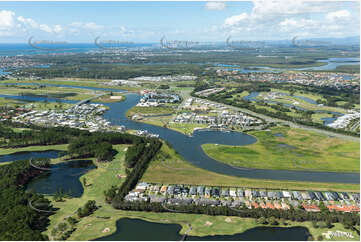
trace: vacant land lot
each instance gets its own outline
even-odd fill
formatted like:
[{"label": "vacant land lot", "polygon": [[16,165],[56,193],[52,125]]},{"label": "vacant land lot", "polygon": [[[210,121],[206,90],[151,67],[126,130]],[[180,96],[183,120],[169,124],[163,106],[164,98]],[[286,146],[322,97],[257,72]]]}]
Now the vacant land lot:
[{"label": "vacant land lot", "polygon": [[220,174],[212,172],[196,167],[182,159],[175,151],[164,144],[159,153],[151,163],[145,174],[143,176],[142,180],[148,182],[171,184],[193,184],[197,185],[199,184],[213,186],[230,186],[277,189],[282,189],[313,190],[327,191],[326,190],[358,192],[360,188],[359,184],[320,183],[312,182],[282,181],[273,180],[253,179],[230,176]]},{"label": "vacant land lot", "polygon": [[335,137],[331,137],[310,131],[285,127],[275,127],[270,131],[249,132],[259,140],[255,144],[244,146],[231,146],[210,144],[206,144],[202,146],[207,154],[216,160],[236,166],[254,168],[274,169],[297,170],[332,171],[339,172],[360,172],[360,165],[359,161],[360,157],[359,142],[347,141]]}]

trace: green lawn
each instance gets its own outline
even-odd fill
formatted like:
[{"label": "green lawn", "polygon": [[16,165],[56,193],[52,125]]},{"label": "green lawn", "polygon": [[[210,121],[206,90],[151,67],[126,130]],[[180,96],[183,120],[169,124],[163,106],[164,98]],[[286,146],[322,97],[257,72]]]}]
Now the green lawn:
[{"label": "green lawn", "polygon": [[[125,173],[124,158],[127,146],[129,145],[115,145],[113,146],[118,152],[118,153],[112,162],[99,163],[94,161],[97,166],[97,169],[91,170],[80,178],[81,182],[85,176],[87,185],[84,189],[83,195],[79,198],[66,199],[65,202],[58,202],[52,201],[54,207],[59,209],[54,215],[50,216],[50,224],[48,230],[43,233],[50,235],[50,232],[55,226],[63,221],[65,217],[73,215],[79,207],[83,206],[88,200],[96,200],[98,204],[102,204],[102,208],[98,210],[95,214],[101,216],[113,215],[114,210],[109,205],[104,202],[104,197],[103,192],[108,189],[113,185],[120,186],[125,179]],[[74,238],[81,235],[83,230],[83,226],[87,228],[88,220],[95,218],[87,217],[82,219],[77,225],[77,229],[73,234]],[[104,219],[98,219],[102,222],[98,226],[104,226]],[[123,177],[119,179],[118,175]],[[52,200],[51,196],[47,197]],[[94,226],[90,229],[93,230]]]},{"label": "green lawn", "polygon": [[175,108],[172,106],[168,106],[150,107],[141,107],[135,106],[133,107],[127,111],[127,116],[131,116],[135,114],[141,114],[152,115],[167,114],[171,114],[175,112]]},{"label": "green lawn", "polygon": [[172,149],[165,144],[164,144],[159,153],[152,162],[142,178],[142,181],[166,184],[193,184],[198,185],[200,184],[212,186],[225,186],[246,187],[261,188],[295,190],[293,189],[304,190],[316,190],[325,191],[329,190],[340,191],[348,191],[359,192],[360,186],[359,184],[322,183],[314,182],[283,181],[273,180],[253,179],[230,176],[208,171],[197,167],[185,161]]},{"label": "green lawn", "polygon": [[[108,163],[97,164],[98,168],[90,171],[79,179],[85,177],[89,185],[85,187],[82,197],[78,198],[66,199],[65,202],[52,202],[55,208],[59,208],[55,215],[50,216],[50,224],[45,234],[50,234],[50,231],[58,224],[64,221],[67,216],[75,216],[74,213],[79,207],[84,205],[87,200],[93,199],[103,206],[89,216],[81,219],[76,225],[76,229],[68,239],[77,241],[82,240],[91,240],[111,234],[116,231],[116,221],[121,218],[132,218],[143,219],[151,222],[166,223],[176,223],[182,226],[180,234],[182,234],[189,229],[188,224],[192,224],[192,230],[187,234],[195,236],[220,235],[229,235],[237,233],[242,233],[248,229],[260,226],[255,219],[247,218],[220,216],[213,216],[198,214],[168,213],[160,213],[116,210],[104,202],[103,191],[114,185],[120,185],[124,179],[119,179],[116,174],[125,175],[124,165],[123,161],[127,145],[116,145],[115,147],[119,153],[112,162]],[[322,233],[327,231],[327,229],[313,229],[310,222],[300,223],[288,221],[288,226],[306,226],[314,237]],[[161,153],[170,152],[175,157],[175,153],[169,147],[163,146]],[[336,224],[332,230],[336,229],[346,231],[340,224]],[[102,232],[108,227],[109,232]],[[356,239],[360,238],[353,232]],[[102,217],[109,217],[109,219],[101,218]],[[208,174],[208,178],[213,177]],[[171,182],[177,182],[175,179]]]},{"label": "green lawn", "polygon": [[[205,152],[214,159],[236,166],[254,168],[273,169],[296,170],[330,171],[343,172],[360,172],[360,166],[359,160],[360,156],[359,142],[347,141],[337,138],[331,138],[325,135],[305,130],[283,127],[275,127],[270,131],[254,131],[249,133],[255,136],[258,140],[255,144],[244,146],[231,146],[211,144],[206,144],[202,146]],[[283,137],[278,137],[273,134],[282,133]]]},{"label": "green lawn", "polygon": [[28,151],[36,151],[55,150],[62,150],[66,151],[68,146],[67,144],[63,144],[61,145],[56,145],[38,146],[31,146],[20,148],[11,148],[7,149],[3,148],[0,148],[0,155],[5,155],[17,152]]}]

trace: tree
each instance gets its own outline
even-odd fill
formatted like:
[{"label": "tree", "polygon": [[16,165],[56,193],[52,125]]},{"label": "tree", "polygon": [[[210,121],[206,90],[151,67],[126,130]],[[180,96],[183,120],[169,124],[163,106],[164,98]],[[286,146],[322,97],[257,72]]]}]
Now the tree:
[{"label": "tree", "polygon": [[83,177],[82,180],[84,188],[85,187],[87,186],[86,177]]},{"label": "tree", "polygon": [[58,223],[58,227],[59,231],[63,232],[64,231],[67,229],[67,224],[65,223],[60,223],[59,225]]}]

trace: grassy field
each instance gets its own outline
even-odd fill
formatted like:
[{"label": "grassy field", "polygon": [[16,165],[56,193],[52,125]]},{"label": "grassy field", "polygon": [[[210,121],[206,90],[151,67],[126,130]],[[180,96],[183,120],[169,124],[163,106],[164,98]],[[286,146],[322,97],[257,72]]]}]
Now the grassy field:
[{"label": "grassy field", "polygon": [[[76,229],[67,240],[91,240],[111,234],[116,231],[116,221],[121,218],[134,218],[141,219],[152,222],[165,223],[176,223],[182,226],[180,233],[182,234],[189,229],[188,224],[192,224],[192,229],[188,234],[194,236],[221,235],[229,235],[237,233],[241,233],[253,227],[260,226],[255,219],[247,218],[220,216],[213,216],[194,214],[172,213],[161,213],[115,210],[109,205],[104,202],[103,191],[114,185],[120,185],[124,179],[118,179],[117,174],[124,176],[125,170],[123,162],[126,145],[119,145],[115,146],[119,153],[111,163],[97,163],[98,168],[90,171],[81,178],[85,177],[88,185],[84,188],[83,197],[67,199],[63,202],[52,202],[55,208],[59,208],[55,215],[50,216],[50,224],[48,228],[44,233],[50,235],[50,231],[60,223],[62,223],[67,216],[75,216],[76,209],[85,204],[87,200],[93,199],[103,206],[89,216],[81,219],[76,225]],[[303,226],[307,227],[315,238],[323,232],[327,232],[328,229],[314,229],[310,222],[302,223],[287,221],[288,225],[279,225],[282,226]],[[336,229],[345,231],[340,224],[336,224],[332,230]],[[162,152],[171,151],[169,148],[165,147]],[[356,239],[360,237],[353,233]],[[108,219],[103,217],[109,217]]]},{"label": "grassy field", "polygon": [[135,106],[133,107],[127,111],[127,116],[132,116],[135,114],[139,114],[144,115],[142,114],[151,115],[156,115],[171,114],[175,112],[175,110],[173,106],[168,106],[150,107],[141,107]]},{"label": "grassy field", "polygon": [[[360,156],[359,142],[347,141],[337,138],[324,135],[310,131],[285,127],[274,127],[271,132],[267,131],[255,131],[249,133],[255,136],[258,140],[255,144],[244,146],[231,146],[211,144],[206,144],[202,146],[205,152],[214,159],[236,166],[255,168],[273,169],[296,170],[332,171],[341,172],[360,172],[360,166],[359,160]],[[284,137],[274,136],[281,133]]]},{"label": "grassy field", "polygon": [[71,100],[82,100],[94,96],[93,91],[77,88],[57,87],[47,86],[43,88],[38,88],[38,86],[30,85],[25,85],[27,86],[21,85],[17,86],[2,86],[0,90],[0,94],[11,95],[31,94],[36,95],[49,95],[49,97],[63,97],[64,99]]},{"label": "grassy field", "polygon": [[[294,189],[301,190],[314,190],[325,191],[329,190],[340,191],[359,192],[360,186],[359,184],[322,183],[314,182],[282,181],[274,180],[252,179],[224,175],[212,172],[196,167],[185,161],[171,148],[164,144],[156,158],[151,162],[149,167],[142,178],[143,181],[150,182],[168,184],[193,184],[197,185],[201,184],[205,185],[222,186],[251,187],[256,188],[279,189],[294,190]],[[166,159],[166,162],[161,162]]]},{"label": "grassy field", "polygon": [[0,155],[5,155],[10,154],[16,152],[31,151],[35,151],[54,150],[62,150],[66,151],[67,149],[68,144],[64,144],[60,145],[56,145],[40,146],[31,146],[20,148],[11,148],[7,149],[3,148],[0,148]]},{"label": "grassy field", "polygon": [[126,86],[113,86],[105,85],[104,83],[111,81],[109,80],[102,80],[88,79],[70,78],[72,79],[66,78],[54,78],[56,79],[52,79],[36,80],[37,81],[25,79],[21,80],[17,80],[13,79],[9,80],[5,80],[6,83],[21,83],[19,82],[26,83],[35,83],[33,82],[44,84],[44,85],[49,84],[72,85],[77,86],[95,87],[102,88],[109,88],[123,90],[130,90],[128,91],[138,90],[139,88],[130,87]]},{"label": "grassy field", "polygon": [[[96,200],[98,204],[102,204],[102,208],[97,211],[94,215],[105,216],[109,215],[113,216],[113,212],[111,206],[105,203],[103,192],[108,189],[113,185],[119,186],[124,181],[125,171],[124,163],[123,161],[127,145],[115,145],[114,147],[118,152],[118,153],[112,162],[106,163],[93,162],[97,165],[97,169],[91,170],[80,178],[86,177],[87,186],[84,189],[83,195],[79,198],[75,198],[67,199],[63,202],[57,202],[53,201],[53,206],[60,209],[54,215],[50,216],[50,224],[47,231],[43,232],[50,236],[50,231],[61,222],[63,222],[65,217],[73,215],[79,207],[83,206],[88,200]],[[95,228],[88,226],[89,222],[88,219],[95,219],[91,217],[82,218],[77,225],[78,229],[75,231],[70,239],[74,240],[84,232],[84,229],[89,229],[93,230]],[[104,226],[104,219],[96,219],[101,222],[100,226]],[[118,175],[123,177],[119,179]],[[51,200],[53,198],[47,197]]]}]

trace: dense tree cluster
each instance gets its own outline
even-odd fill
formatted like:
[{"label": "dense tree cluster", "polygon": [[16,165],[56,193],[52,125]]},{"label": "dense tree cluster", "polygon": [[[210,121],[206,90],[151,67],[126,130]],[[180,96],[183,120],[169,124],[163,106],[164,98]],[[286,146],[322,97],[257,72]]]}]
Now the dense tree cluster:
[{"label": "dense tree cluster", "polygon": [[[148,167],[149,163],[159,150],[163,144],[159,140],[155,139],[149,139],[147,143],[143,145],[137,145],[138,148],[134,150],[134,154],[132,157],[137,157],[136,163],[132,161],[133,167],[130,173],[128,174],[126,179],[120,188],[113,186],[108,190],[104,192],[105,198],[107,202],[112,204],[115,208],[118,206],[117,204],[122,202],[124,198],[129,192],[130,190],[134,188]],[[143,149],[138,149],[139,147],[143,147]],[[137,155],[135,152],[138,152]]]},{"label": "dense tree cluster", "polygon": [[[51,211],[52,209],[49,200],[45,199],[42,195],[38,195],[31,192],[26,192],[24,186],[31,178],[42,172],[42,171],[31,166],[27,160],[23,160],[21,161],[15,161],[7,165],[0,166],[0,212],[1,216],[0,221],[0,240],[48,240],[48,238],[40,233],[45,230],[49,222],[48,216],[52,214],[51,213],[35,211],[33,207],[42,210]],[[47,162],[37,162],[37,165],[42,164],[46,165],[48,163]]]},{"label": "dense tree cluster", "polygon": [[327,210],[320,212],[308,212],[302,209],[296,209],[292,208],[289,210],[255,208],[249,209],[245,206],[236,209],[226,206],[217,206],[189,205],[166,205],[166,207],[162,204],[158,203],[118,201],[112,205],[118,209],[127,210],[159,212],[169,212],[174,211],[198,214],[205,214],[214,216],[218,215],[246,217],[259,219],[264,218],[266,222],[275,225],[275,219],[280,220],[288,220],[300,222],[309,221],[313,221],[322,226],[329,226],[333,223],[341,223],[351,227],[360,225],[360,219],[359,214],[353,213],[331,212]]},{"label": "dense tree cluster", "polygon": [[96,201],[94,200],[88,200],[86,204],[81,208],[78,208],[77,213],[78,217],[80,218],[88,216],[94,212],[96,209],[97,211]]}]

